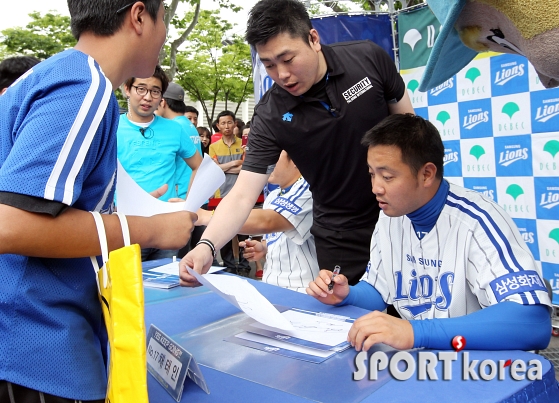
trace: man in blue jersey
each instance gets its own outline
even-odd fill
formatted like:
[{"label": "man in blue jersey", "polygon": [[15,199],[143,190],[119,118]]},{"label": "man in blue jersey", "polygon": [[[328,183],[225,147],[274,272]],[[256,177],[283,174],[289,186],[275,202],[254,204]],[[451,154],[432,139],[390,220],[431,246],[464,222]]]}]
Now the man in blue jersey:
[{"label": "man in blue jersey", "polygon": [[[164,184],[168,184],[168,190],[159,199],[167,202],[170,198],[185,197],[191,181],[202,161],[202,157],[181,124],[161,117],[154,114],[160,103],[169,83],[166,73],[157,65],[154,74],[148,78],[130,77],[124,84],[124,91],[128,99],[129,112],[120,116],[117,134],[117,153],[119,162],[131,177],[137,183],[147,192],[152,192]],[[177,256],[178,249],[168,250],[162,250],[155,248],[142,248],[142,260],[152,260]],[[188,175],[188,182],[183,177],[184,175]],[[190,167],[189,172],[183,168]]]},{"label": "man in blue jersey", "polygon": [[[116,175],[116,131],[119,117],[117,100],[112,91],[130,76],[147,77],[153,73],[165,37],[164,8],[161,0],[130,1],[126,0],[101,0],[94,2],[83,0],[68,0],[72,31],[78,40],[77,45],[35,66],[25,74],[0,97],[0,107],[3,114],[0,120],[0,278],[0,402],[104,402],[107,378],[106,366],[107,336],[98,297],[96,278],[90,257],[101,254],[95,222],[89,210],[111,213]],[[187,242],[196,216],[185,212],[148,217],[128,217],[131,241],[145,247],[167,249],[178,248]],[[122,247],[123,238],[117,215],[102,214],[110,251]]]},{"label": "man in blue jersey", "polygon": [[[376,343],[384,343],[399,349],[419,348],[450,349],[452,337],[460,335],[466,339],[466,348],[494,350],[529,350],[547,348],[550,336],[550,300],[538,266],[512,220],[501,207],[481,194],[449,183],[443,179],[444,147],[437,129],[422,117],[407,114],[389,116],[365,134],[362,142],[368,149],[367,159],[373,192],[382,211],[371,240],[370,261],[365,274],[357,285],[350,287],[344,274],[332,278],[332,272],[323,269],[306,292],[326,304],[337,305],[353,304],[373,311],[355,321],[347,338],[357,350],[367,350]],[[388,305],[394,305],[403,320],[382,313]],[[327,289],[332,280],[335,284],[332,290]]]}]

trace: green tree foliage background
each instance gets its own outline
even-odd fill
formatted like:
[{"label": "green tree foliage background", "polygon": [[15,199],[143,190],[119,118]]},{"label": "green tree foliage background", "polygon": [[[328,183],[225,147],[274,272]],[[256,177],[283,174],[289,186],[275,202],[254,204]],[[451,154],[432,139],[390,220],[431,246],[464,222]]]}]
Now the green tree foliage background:
[{"label": "green tree foliage background", "polygon": [[[233,112],[237,113],[240,105],[244,100],[253,93],[252,66],[250,47],[238,36],[229,37],[230,43],[222,43],[224,39],[224,33],[232,29],[232,24],[220,17],[218,11],[212,10],[201,10],[198,23],[189,36],[184,45],[184,49],[177,55],[176,61],[178,70],[175,79],[185,90],[191,98],[200,102],[208,122],[213,122],[215,113],[215,106],[217,101],[225,101],[227,109],[228,102],[237,103],[237,107]],[[187,15],[185,20],[190,20],[191,16]]]}]

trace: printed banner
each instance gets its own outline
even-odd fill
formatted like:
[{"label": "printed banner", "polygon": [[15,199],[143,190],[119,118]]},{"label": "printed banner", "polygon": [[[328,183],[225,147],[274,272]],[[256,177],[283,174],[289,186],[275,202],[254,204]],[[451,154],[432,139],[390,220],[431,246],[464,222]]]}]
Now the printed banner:
[{"label": "printed banner", "polygon": [[552,288],[554,305],[559,303],[559,89],[544,89],[534,69],[525,57],[510,54],[488,53],[478,55],[471,63],[443,84],[424,93],[417,90],[432,45],[439,31],[439,26],[429,9],[425,8],[402,14],[398,17],[401,72],[416,113],[430,120],[440,132],[445,148],[444,174],[449,181],[480,192],[494,200],[512,217]]}]

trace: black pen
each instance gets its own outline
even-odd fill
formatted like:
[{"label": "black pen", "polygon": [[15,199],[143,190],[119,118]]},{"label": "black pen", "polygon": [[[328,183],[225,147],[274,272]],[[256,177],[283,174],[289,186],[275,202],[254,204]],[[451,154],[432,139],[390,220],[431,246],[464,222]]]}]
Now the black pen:
[{"label": "black pen", "polygon": [[336,265],[332,274],[331,281],[328,286],[328,291],[332,291],[333,288],[335,283],[334,283],[333,279],[339,274],[341,269],[339,265]]}]

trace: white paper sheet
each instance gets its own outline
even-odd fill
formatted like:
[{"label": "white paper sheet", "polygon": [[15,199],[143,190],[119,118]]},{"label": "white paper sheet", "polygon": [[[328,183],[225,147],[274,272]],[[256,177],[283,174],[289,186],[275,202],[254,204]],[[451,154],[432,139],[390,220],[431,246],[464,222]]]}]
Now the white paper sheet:
[{"label": "white paper sheet", "polygon": [[206,154],[199,168],[189,191],[185,202],[172,203],[159,200],[152,196],[138,185],[118,162],[117,181],[116,187],[117,197],[117,207],[119,211],[129,215],[142,216],[147,217],[158,214],[175,212],[185,210],[192,212],[196,212],[200,207],[219,187],[225,180],[225,175],[219,166],[213,162],[211,158]]},{"label": "white paper sheet", "polygon": [[188,211],[195,212],[206,202],[225,181],[225,175],[223,171],[212,159],[209,155],[205,154],[202,162],[187,194],[187,198],[185,204],[184,209]]},{"label": "white paper sheet", "polygon": [[267,345],[278,347],[283,349],[318,357],[326,358],[335,353],[329,350],[319,350],[288,343],[259,335],[245,332],[236,335],[235,337]]},{"label": "white paper sheet", "polygon": [[[287,310],[281,314],[293,325],[294,329],[281,331],[282,333],[293,337],[318,343],[330,346],[336,346],[347,341],[347,335],[353,323],[339,320],[326,316],[322,316],[311,313],[307,313],[291,310]],[[265,324],[259,323],[252,323],[251,326],[268,330],[275,330],[269,328]]]},{"label": "white paper sheet", "polygon": [[[156,273],[167,274],[179,275],[179,265],[180,261],[175,261],[177,262],[172,262],[165,265],[159,266],[148,270],[148,272]],[[225,269],[225,267],[217,266],[211,266],[208,272],[208,274],[214,273]]]},{"label": "white paper sheet", "polygon": [[199,282],[209,288],[254,319],[259,322],[276,329],[289,330],[293,330],[294,328],[290,321],[283,316],[280,312],[245,279],[235,276],[212,274],[201,275],[190,268],[187,268],[190,274],[196,277]]}]

